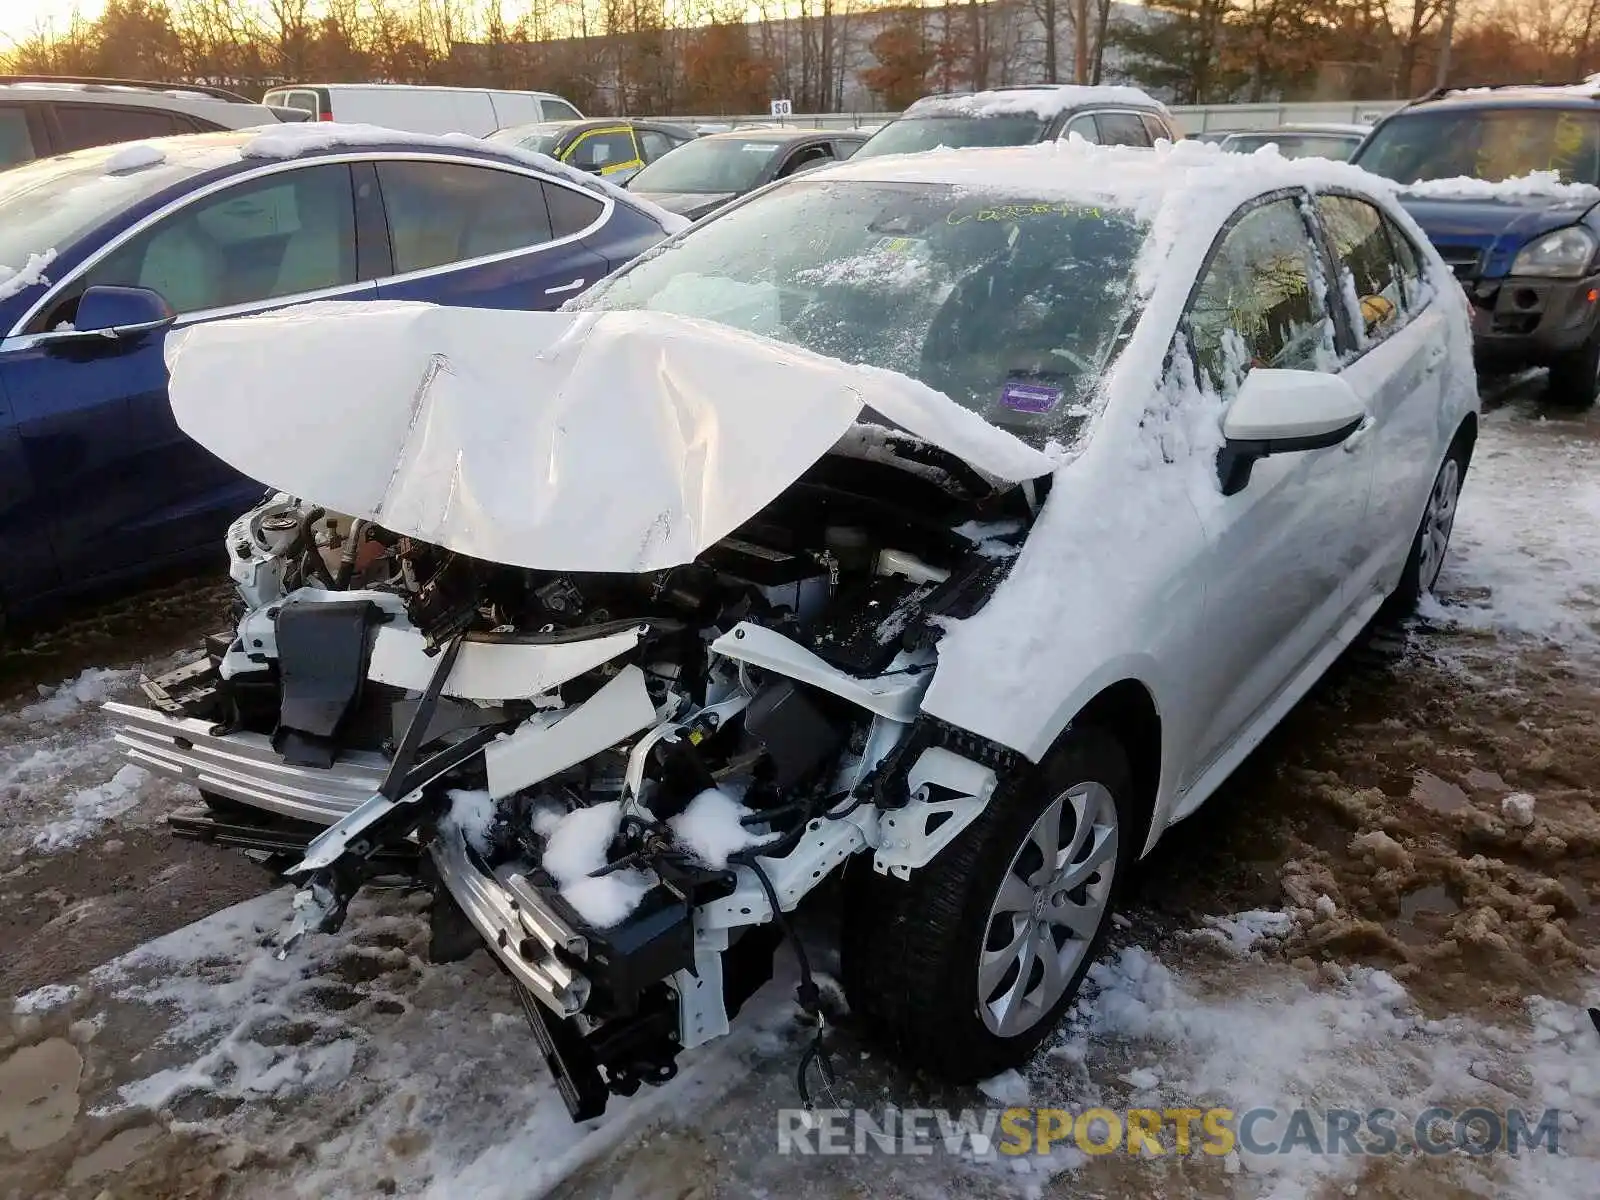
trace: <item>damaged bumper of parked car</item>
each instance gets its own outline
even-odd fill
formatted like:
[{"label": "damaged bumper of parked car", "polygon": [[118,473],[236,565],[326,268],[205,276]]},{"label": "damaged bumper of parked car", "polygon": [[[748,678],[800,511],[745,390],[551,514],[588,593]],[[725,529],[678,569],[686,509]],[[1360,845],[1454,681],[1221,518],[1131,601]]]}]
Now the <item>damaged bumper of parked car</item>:
[{"label": "damaged bumper of parked car", "polygon": [[[146,684],[149,706],[111,704],[130,760],[194,784],[207,805],[174,815],[174,832],[273,856],[301,886],[282,944],[338,926],[363,881],[400,871],[433,888],[431,953],[444,962],[485,945],[510,974],[575,1119],[602,1112],[608,1096],[672,1077],[678,1053],[723,1034],[744,1000],[767,979],[786,913],[856,854],[901,877],[927,863],[979,813],[1014,753],[923,711],[944,621],[972,615],[1004,576],[1036,513],[1050,461],[940,397],[778,346],[644,314],[489,314],[381,305],[211,325],[172,339],[172,404],[185,430],[234,465],[280,489],[235,523],[226,539],[239,619],[194,662]],[[339,379],[318,351],[348,338],[362,342],[362,376]],[[271,352],[287,364],[269,385],[242,378],[235,363]],[[805,404],[774,406],[778,389],[800,389]],[[279,418],[264,430],[250,416],[271,407]]]}]

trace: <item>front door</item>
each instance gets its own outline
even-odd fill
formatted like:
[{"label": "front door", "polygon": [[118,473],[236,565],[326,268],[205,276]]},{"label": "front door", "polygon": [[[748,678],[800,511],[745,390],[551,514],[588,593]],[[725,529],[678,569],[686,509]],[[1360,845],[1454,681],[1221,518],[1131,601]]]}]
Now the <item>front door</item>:
[{"label": "front door", "polygon": [[[162,334],[116,341],[33,343],[26,335],[0,357],[0,378],[14,408],[22,451],[37,487],[64,584],[141,567],[216,543],[232,519],[258,496],[264,485],[244,477],[180,432],[168,404]],[[312,297],[357,298],[373,294],[372,284],[359,284],[350,168],[344,164],[319,164],[269,172],[194,201],[130,237],[78,275],[27,331],[40,334],[72,320],[82,291],[95,284],[145,287],[160,293],[179,314],[178,326],[257,311]],[[240,363],[240,371],[269,370],[271,363]]]},{"label": "front door", "polygon": [[[1347,584],[1355,568],[1370,489],[1371,459],[1336,448],[1273,455],[1256,463],[1248,484],[1234,495],[1201,497],[1198,505],[1211,547],[1205,579],[1206,655],[1197,694],[1214,698],[1202,720],[1197,767],[1209,766],[1327,648],[1343,621],[1348,603]],[[1318,281],[1320,267],[1297,196],[1286,196],[1245,208],[1220,237],[1184,322],[1201,383],[1226,405],[1255,367],[1337,371],[1335,327]]]}]

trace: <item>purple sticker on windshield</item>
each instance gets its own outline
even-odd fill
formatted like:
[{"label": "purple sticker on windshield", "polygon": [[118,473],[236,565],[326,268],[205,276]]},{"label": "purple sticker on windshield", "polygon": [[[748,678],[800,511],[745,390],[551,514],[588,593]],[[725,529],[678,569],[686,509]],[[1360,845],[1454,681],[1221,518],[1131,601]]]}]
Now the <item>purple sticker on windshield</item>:
[{"label": "purple sticker on windshield", "polygon": [[1062,389],[1042,384],[1009,381],[1004,385],[1001,395],[1001,403],[1004,407],[1021,412],[1035,414],[1048,412],[1059,403],[1063,395]]}]

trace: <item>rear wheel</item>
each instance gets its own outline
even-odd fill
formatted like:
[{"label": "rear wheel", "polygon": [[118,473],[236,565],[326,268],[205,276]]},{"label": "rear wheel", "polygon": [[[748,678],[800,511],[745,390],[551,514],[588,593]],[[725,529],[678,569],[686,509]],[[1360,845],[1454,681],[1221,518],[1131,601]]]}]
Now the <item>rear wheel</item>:
[{"label": "rear wheel", "polygon": [[904,881],[874,873],[869,855],[858,855],[847,878],[842,975],[852,1009],[903,1063],[957,1082],[972,1082],[1021,1065],[1060,1021],[1105,938],[1113,898],[1137,851],[1130,768],[1122,747],[1104,730],[1069,730],[1036,770],[1002,781],[987,809],[939,857]]},{"label": "rear wheel", "polygon": [[1600,392],[1600,327],[1582,345],[1559,358],[1549,367],[1548,395],[1550,403],[1564,408],[1585,409],[1591,406]]},{"label": "rear wheel", "polygon": [[1437,474],[1398,586],[1390,598],[1389,607],[1393,614],[1399,616],[1414,612],[1421,599],[1436,583],[1447,553],[1467,464],[1467,452],[1464,444],[1458,440],[1450,449]]}]

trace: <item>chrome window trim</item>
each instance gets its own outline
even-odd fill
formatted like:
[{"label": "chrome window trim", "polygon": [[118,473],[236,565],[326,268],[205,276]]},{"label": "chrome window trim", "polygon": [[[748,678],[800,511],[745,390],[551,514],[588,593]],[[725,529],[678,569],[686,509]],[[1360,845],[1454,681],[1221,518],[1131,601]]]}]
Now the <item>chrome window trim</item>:
[{"label": "chrome window trim", "polygon": [[189,206],[236,185],[254,182],[283,172],[323,164],[399,161],[445,162],[490,168],[568,188],[601,203],[600,217],[579,232],[534,246],[499,252],[408,273],[388,275],[305,293],[293,293],[238,305],[180,314],[176,325],[188,324],[204,317],[208,319],[324,298],[335,292],[347,292],[367,284],[403,282],[468,267],[483,265],[564,245],[587,237],[609,220],[616,202],[611,196],[585,189],[527,166],[459,154],[399,150],[310,155],[264,162],[260,167],[228,175],[173,200],[117,234],[65,276],[53,284],[38,301],[27,309],[0,341],[0,352],[32,346],[34,335],[22,334],[30,323],[101,262],[155,224]]}]

